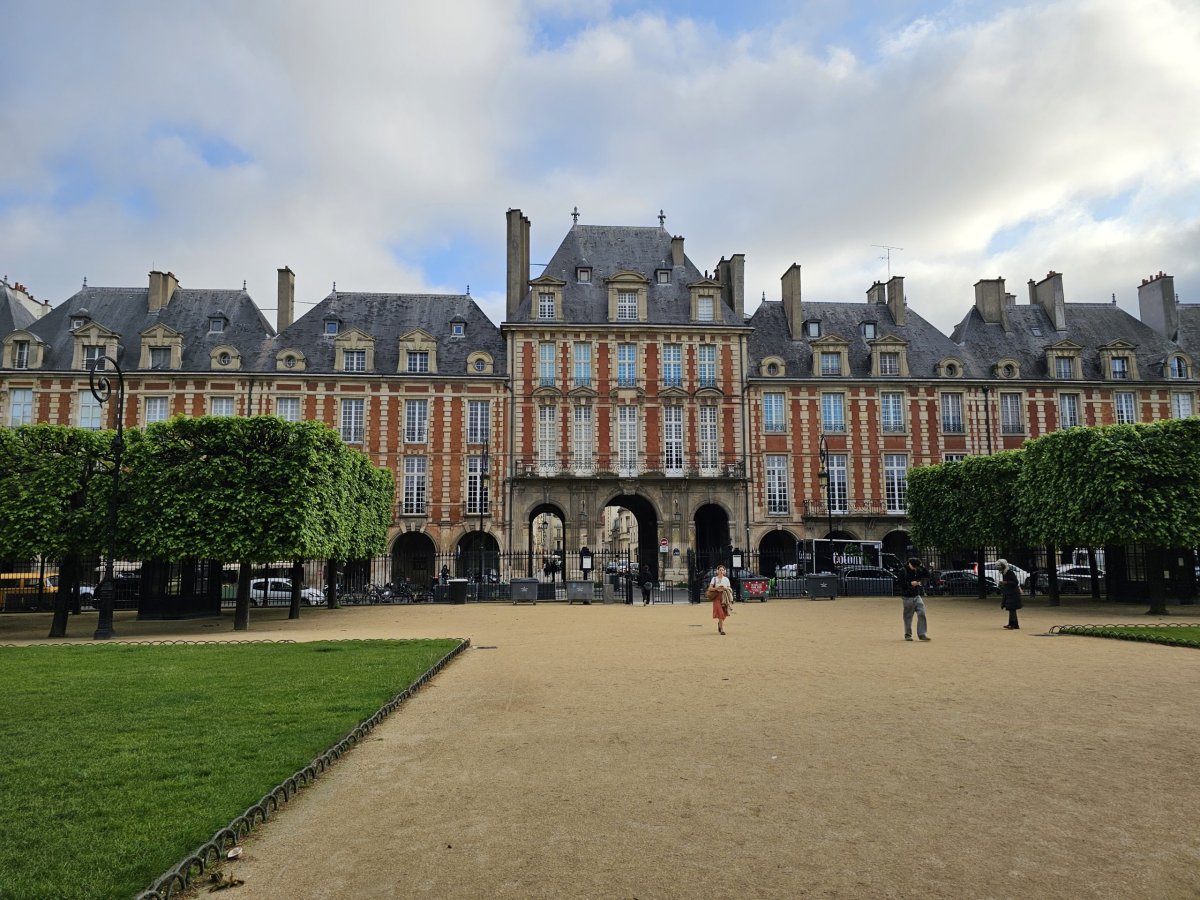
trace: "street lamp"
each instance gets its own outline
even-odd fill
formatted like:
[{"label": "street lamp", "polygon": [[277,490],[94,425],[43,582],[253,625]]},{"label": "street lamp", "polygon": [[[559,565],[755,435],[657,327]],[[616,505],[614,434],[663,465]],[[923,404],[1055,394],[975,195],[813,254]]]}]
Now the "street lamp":
[{"label": "street lamp", "polygon": [[833,530],[832,507],[832,486],[831,473],[829,467],[829,452],[825,434],[821,433],[819,437],[819,447],[820,469],[818,475],[819,481],[824,489],[826,505],[828,530],[828,539],[832,541]]},{"label": "street lamp", "polygon": [[112,392],[111,382],[107,374],[97,374],[98,370],[105,371],[110,364],[117,378],[116,432],[113,442],[113,481],[108,510],[108,543],[104,577],[96,592],[98,612],[98,625],[93,637],[96,641],[114,638],[113,615],[115,595],[115,583],[114,566],[119,485],[123,445],[123,419],[125,390],[123,372],[114,358],[104,355],[94,361],[89,372],[89,388],[96,401],[102,405],[110,399]]},{"label": "street lamp", "polygon": [[485,510],[490,504],[489,486],[490,482],[490,443],[485,441],[484,448],[480,463],[479,501],[479,532],[478,536],[479,554],[479,585],[485,584],[484,535],[484,520]]}]

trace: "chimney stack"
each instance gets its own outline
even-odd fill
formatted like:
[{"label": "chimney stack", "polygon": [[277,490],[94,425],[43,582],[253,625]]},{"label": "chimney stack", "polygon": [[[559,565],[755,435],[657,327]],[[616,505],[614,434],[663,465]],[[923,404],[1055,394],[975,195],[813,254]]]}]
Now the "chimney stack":
[{"label": "chimney stack", "polygon": [[1062,332],[1066,331],[1065,298],[1061,273],[1050,271],[1042,281],[1034,285],[1034,296],[1037,304],[1041,306],[1051,320],[1056,331]]},{"label": "chimney stack", "polygon": [[1148,279],[1144,279],[1138,289],[1139,315],[1141,321],[1166,339],[1173,341],[1177,340],[1179,315],[1172,277],[1161,272]]},{"label": "chimney stack", "polygon": [[985,322],[991,324],[1000,324],[1006,333],[1011,330],[1007,310],[1008,304],[1007,299],[1009,295],[1005,292],[1005,282],[1003,278],[982,279],[975,284],[975,307]]},{"label": "chimney stack", "polygon": [[801,267],[797,264],[793,263],[781,278],[781,288],[783,307],[790,337],[794,340],[801,336],[803,325]]},{"label": "chimney stack", "polygon": [[277,332],[282,332],[293,323],[294,319],[295,274],[286,266],[277,270]]},{"label": "chimney stack", "polygon": [[519,209],[509,209],[506,214],[507,226],[507,263],[506,318],[510,320],[514,318],[517,310],[528,288],[530,267],[530,220],[524,217]]},{"label": "chimney stack", "polygon": [[672,265],[676,267],[684,265],[684,236],[673,236],[671,240]]},{"label": "chimney stack", "polygon": [[149,278],[148,310],[152,313],[164,308],[168,305],[178,285],[178,281],[172,272],[150,271]]}]

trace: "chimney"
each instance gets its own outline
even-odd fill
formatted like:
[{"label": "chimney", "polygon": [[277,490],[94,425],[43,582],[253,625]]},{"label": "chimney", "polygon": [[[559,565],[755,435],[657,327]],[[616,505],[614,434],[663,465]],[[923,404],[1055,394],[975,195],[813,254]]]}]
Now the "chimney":
[{"label": "chimney", "polygon": [[744,289],[744,254],[733,254],[726,263],[722,281],[730,286],[726,289],[729,293],[730,304],[734,312],[734,324],[743,325],[745,314]]},{"label": "chimney", "polygon": [[684,240],[683,236],[673,236],[671,240],[672,264],[676,267],[684,266]]},{"label": "chimney", "polygon": [[1005,282],[1003,278],[983,279],[975,283],[975,307],[985,322],[991,324],[1000,324],[1006,333],[1011,331],[1007,310],[1008,304],[1007,299],[1009,295],[1005,292]]},{"label": "chimney", "polygon": [[282,332],[294,322],[294,316],[295,274],[286,266],[277,270],[277,332]]},{"label": "chimney", "polygon": [[171,272],[150,271],[149,278],[148,310],[152,313],[164,308],[168,305],[178,285],[176,277]]},{"label": "chimney", "polygon": [[524,217],[519,209],[509,209],[506,214],[507,224],[507,261],[506,318],[510,320],[514,318],[517,310],[528,289],[530,266],[530,220]]},{"label": "chimney", "polygon": [[884,285],[876,280],[867,291],[867,302],[871,305],[882,305],[886,304],[886,290]]},{"label": "chimney", "polygon": [[1061,273],[1050,271],[1042,282],[1035,284],[1033,289],[1036,303],[1042,307],[1051,320],[1056,331],[1062,332],[1066,331],[1065,300]]},{"label": "chimney", "polygon": [[905,315],[906,305],[904,293],[902,276],[892,276],[886,284],[887,305],[892,315],[894,323],[898,326],[903,326],[905,322]]},{"label": "chimney", "polygon": [[793,263],[781,278],[781,288],[783,307],[790,337],[794,340],[801,336],[803,327],[801,268],[798,264]]},{"label": "chimney", "polygon": [[1167,339],[1173,341],[1177,340],[1178,322],[1178,309],[1173,282],[1173,277],[1161,272],[1142,282],[1138,289],[1139,315],[1142,322]]}]

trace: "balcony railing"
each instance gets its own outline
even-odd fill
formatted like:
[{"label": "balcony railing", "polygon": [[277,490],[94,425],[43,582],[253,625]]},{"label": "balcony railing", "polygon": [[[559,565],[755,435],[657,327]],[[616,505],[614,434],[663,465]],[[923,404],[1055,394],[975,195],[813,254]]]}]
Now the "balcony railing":
[{"label": "balcony railing", "polygon": [[669,478],[696,478],[745,479],[745,468],[740,456],[729,454],[692,454],[662,453],[629,455],[607,452],[585,454],[523,457],[518,459],[515,472],[517,477],[626,477],[653,476]]},{"label": "balcony railing", "polygon": [[[872,516],[889,514],[885,504],[882,500],[870,498],[856,498],[852,497],[841,500],[835,497],[831,511],[833,516]],[[830,515],[824,499],[806,499],[804,503],[804,516],[809,517],[822,517]]]}]

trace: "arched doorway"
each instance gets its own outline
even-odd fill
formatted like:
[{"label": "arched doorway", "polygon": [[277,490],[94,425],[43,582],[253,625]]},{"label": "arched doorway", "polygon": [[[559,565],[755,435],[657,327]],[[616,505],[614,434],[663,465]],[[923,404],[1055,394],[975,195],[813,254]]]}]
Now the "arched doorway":
[{"label": "arched doorway", "polygon": [[791,533],[781,530],[776,530],[769,533],[761,540],[758,548],[759,558],[756,571],[765,576],[771,576],[775,574],[777,567],[784,565],[791,565],[797,563],[797,540]]},{"label": "arched doorway", "polygon": [[910,535],[902,529],[897,529],[886,534],[882,540],[882,551],[886,554],[893,554],[901,563],[909,557],[915,555],[915,549],[912,544]]},{"label": "arched doorway", "polygon": [[456,547],[455,556],[454,577],[465,578],[478,583],[485,582],[494,583],[499,579],[500,571],[499,549],[495,538],[486,532],[478,531],[470,531],[462,537]]},{"label": "arched doorway", "polygon": [[531,509],[527,525],[527,545],[529,549],[526,571],[528,577],[539,576],[552,581],[563,576],[565,521],[565,516],[561,508],[554,504],[544,503]]},{"label": "arched doorway", "polygon": [[731,534],[729,516],[724,508],[716,504],[703,504],[697,509],[693,519],[695,528],[696,540],[695,554],[696,568],[700,574],[719,564],[727,564],[732,550]]},{"label": "arched doorway", "polygon": [[434,568],[436,550],[432,540],[427,535],[417,532],[411,532],[400,535],[393,544],[391,555],[391,582],[398,585],[405,580],[415,588],[428,589],[433,585],[436,575]]},{"label": "arched doorway", "polygon": [[623,539],[628,543],[615,546],[613,555],[619,557],[627,552],[630,565],[639,571],[642,565],[648,566],[653,580],[659,580],[659,519],[657,511],[651,502],[643,496],[623,494],[611,498],[605,505],[606,510],[610,508],[618,508],[626,511],[633,517],[633,525]]}]

